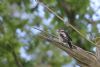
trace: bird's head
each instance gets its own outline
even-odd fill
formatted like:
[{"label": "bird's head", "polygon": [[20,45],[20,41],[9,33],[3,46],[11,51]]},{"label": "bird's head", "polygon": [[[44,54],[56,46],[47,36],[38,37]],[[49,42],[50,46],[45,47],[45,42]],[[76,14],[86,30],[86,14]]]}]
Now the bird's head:
[{"label": "bird's head", "polygon": [[58,29],[57,32],[61,33],[65,31],[64,29]]}]

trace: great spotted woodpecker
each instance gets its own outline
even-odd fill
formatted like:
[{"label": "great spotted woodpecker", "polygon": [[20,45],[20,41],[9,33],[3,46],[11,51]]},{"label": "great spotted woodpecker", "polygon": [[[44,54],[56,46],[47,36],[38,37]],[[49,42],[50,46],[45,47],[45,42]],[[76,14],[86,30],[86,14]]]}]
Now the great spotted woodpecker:
[{"label": "great spotted woodpecker", "polygon": [[63,29],[59,29],[58,32],[60,42],[61,41],[68,44],[69,47],[72,48],[72,40],[69,35],[68,32],[67,32],[64,30]]}]

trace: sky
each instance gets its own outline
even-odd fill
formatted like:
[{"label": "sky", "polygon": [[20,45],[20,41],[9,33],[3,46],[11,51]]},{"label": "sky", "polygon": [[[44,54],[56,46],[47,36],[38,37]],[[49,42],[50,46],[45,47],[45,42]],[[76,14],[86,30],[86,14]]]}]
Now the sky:
[{"label": "sky", "polygon": [[[94,16],[93,17],[94,20],[99,20],[100,18],[100,16],[99,18],[100,14],[100,0],[91,0],[91,6],[94,10],[96,12]],[[99,16],[96,16],[98,13]],[[99,9],[98,10],[98,8],[99,8]]]}]

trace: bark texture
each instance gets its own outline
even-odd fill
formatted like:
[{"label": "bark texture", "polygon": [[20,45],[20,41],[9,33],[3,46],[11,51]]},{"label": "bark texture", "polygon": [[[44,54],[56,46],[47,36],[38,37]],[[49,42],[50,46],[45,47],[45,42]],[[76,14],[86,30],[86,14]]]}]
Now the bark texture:
[{"label": "bark texture", "polygon": [[59,40],[54,38],[49,37],[44,35],[45,36],[39,36],[43,38],[41,39],[45,39],[54,44],[51,45],[54,45],[68,53],[69,55],[75,59],[76,59],[77,63],[82,67],[100,67],[100,48],[98,47],[97,46],[97,50],[96,54],[95,54],[91,52],[86,51],[83,49],[79,47],[74,45],[73,43],[73,46],[76,47],[72,49],[67,46],[69,44],[64,44],[63,42],[59,42]]}]

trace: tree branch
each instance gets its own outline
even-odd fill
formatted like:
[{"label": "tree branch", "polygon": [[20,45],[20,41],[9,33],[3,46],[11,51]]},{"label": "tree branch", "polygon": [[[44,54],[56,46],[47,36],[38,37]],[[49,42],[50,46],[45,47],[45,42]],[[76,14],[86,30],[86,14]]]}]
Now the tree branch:
[{"label": "tree branch", "polygon": [[54,45],[68,53],[69,55],[78,61],[78,63],[84,65],[84,67],[87,67],[85,66],[90,67],[100,67],[100,64],[99,64],[97,59],[95,55],[93,53],[86,51],[81,48],[77,46],[73,45],[75,48],[72,49],[67,46],[69,44],[64,44],[63,42],[59,42],[59,40],[57,39],[46,36],[42,36],[44,35],[40,36],[42,35],[39,36],[43,39],[45,39],[50,42],[54,44],[51,45]]},{"label": "tree branch", "polygon": [[12,54],[14,58],[15,64],[16,62],[17,67],[23,67],[23,66],[19,60],[14,50],[13,49]]},{"label": "tree branch", "polygon": [[[100,62],[100,47],[97,47],[96,48],[96,56],[99,62]],[[99,39],[96,43],[96,45],[99,45],[100,46],[100,41]]]}]

